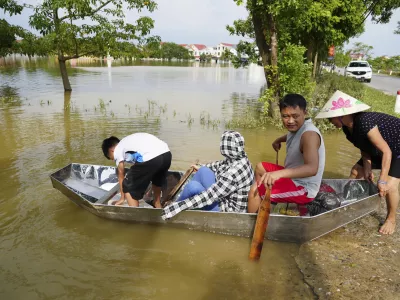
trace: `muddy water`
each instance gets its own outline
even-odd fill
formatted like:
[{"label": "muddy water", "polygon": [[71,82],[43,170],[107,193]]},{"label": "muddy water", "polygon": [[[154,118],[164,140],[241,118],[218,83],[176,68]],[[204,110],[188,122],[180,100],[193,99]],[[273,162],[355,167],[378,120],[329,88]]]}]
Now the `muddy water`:
[{"label": "muddy water", "polygon": [[[298,249],[297,245],[266,241],[262,258],[258,264],[248,262],[249,239],[149,226],[119,223],[100,219],[74,205],[52,187],[48,175],[55,170],[71,162],[110,164],[103,157],[100,147],[102,139],[110,135],[122,136],[139,131],[152,133],[167,141],[173,154],[173,169],[187,169],[196,158],[204,161],[219,159],[219,139],[223,129],[223,121],[254,104],[264,81],[261,68],[254,66],[246,70],[212,65],[203,67],[197,64],[173,66],[123,66],[103,67],[99,64],[70,69],[73,93],[64,95],[54,60],[10,63],[0,67],[0,84],[14,87],[23,101],[21,106],[0,104],[0,270],[0,299],[266,299],[312,299],[313,294],[303,281],[294,259]],[[325,136],[328,162],[325,177],[344,177],[358,155],[340,133]],[[246,139],[246,149],[253,164],[261,160],[275,161],[275,156],[270,145],[273,139],[283,133],[274,129],[264,130],[240,130]],[[283,152],[279,155],[281,164],[284,156]],[[205,122],[201,122],[201,113]]]}]

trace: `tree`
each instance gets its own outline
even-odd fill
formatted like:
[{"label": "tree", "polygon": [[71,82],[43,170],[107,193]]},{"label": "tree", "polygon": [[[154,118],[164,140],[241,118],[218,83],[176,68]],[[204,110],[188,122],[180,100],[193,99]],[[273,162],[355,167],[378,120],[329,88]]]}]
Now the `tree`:
[{"label": "tree", "polygon": [[[48,53],[57,55],[65,92],[72,90],[69,80],[65,61],[83,56],[94,56],[101,57],[111,53],[118,53],[120,46],[127,48],[125,42],[140,41],[149,34],[154,25],[154,21],[149,17],[139,17],[134,25],[125,22],[125,11],[135,9],[139,11],[146,9],[151,12],[155,10],[157,5],[153,0],[76,0],[72,1],[44,0],[38,5],[22,4],[34,11],[28,23],[43,36],[41,43],[47,46]],[[4,8],[13,13],[22,7],[16,1],[0,0],[0,8]]]},{"label": "tree", "polygon": [[232,53],[229,49],[225,49],[222,53],[220,57],[221,60],[225,61],[229,61],[233,58],[233,54]]},{"label": "tree", "polygon": [[15,28],[12,27],[6,20],[2,19],[0,19],[0,42],[1,40],[0,47],[0,57],[4,57],[11,53],[12,53],[12,48],[16,40],[15,35]]},{"label": "tree", "polygon": [[[249,15],[245,20],[236,20],[232,26],[227,26],[228,32],[247,38],[247,41],[240,41],[237,47],[238,56],[245,52],[249,57],[249,62],[261,61],[267,83],[268,89],[273,91],[266,91],[269,95],[263,98],[273,105],[284,91],[279,80],[280,72],[278,58],[287,59],[286,55],[280,56],[279,52],[285,52],[286,48],[296,45],[301,45],[307,48],[306,56],[308,61],[314,63],[314,76],[319,62],[327,58],[328,47],[332,45],[339,46],[353,37],[363,32],[365,19],[371,16],[375,22],[385,23],[389,21],[392,11],[400,5],[400,0],[383,0],[379,1],[373,0],[344,0],[340,1],[310,0],[299,1],[287,0],[248,0],[245,5]],[[233,0],[239,5],[243,4],[244,0]],[[239,65],[235,58],[234,65]],[[269,109],[270,116],[273,110]],[[293,58],[298,56],[294,54]]]},{"label": "tree", "polygon": [[177,59],[190,59],[191,57],[190,53],[189,53],[188,49],[185,48],[175,43],[167,42],[161,44],[161,56],[162,58],[170,60],[174,58]]},{"label": "tree", "polygon": [[350,50],[352,54],[362,54],[364,59],[370,59],[372,54],[373,47],[369,45],[365,44],[361,42],[356,42]]},{"label": "tree", "polygon": [[343,49],[343,47],[337,47],[335,53],[336,51],[335,56],[334,61],[335,59],[335,65],[342,67],[346,66],[351,59],[350,52],[351,51],[346,51],[346,53]]},{"label": "tree", "polygon": [[393,32],[396,34],[400,34],[400,21],[398,21],[397,29]]}]

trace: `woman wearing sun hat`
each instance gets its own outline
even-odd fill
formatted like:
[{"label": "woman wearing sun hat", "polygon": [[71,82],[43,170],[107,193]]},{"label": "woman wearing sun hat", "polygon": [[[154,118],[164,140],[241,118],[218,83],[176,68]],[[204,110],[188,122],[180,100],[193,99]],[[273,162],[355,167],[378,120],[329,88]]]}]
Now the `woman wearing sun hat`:
[{"label": "woman wearing sun hat", "polygon": [[380,195],[386,197],[388,211],[386,220],[379,230],[381,234],[391,234],[395,231],[396,223],[396,211],[399,201],[399,195],[398,188],[400,180],[400,119],[386,114],[374,112],[363,112],[371,107],[364,103],[340,91],[336,91],[315,118],[327,118],[332,124],[338,128],[342,128],[347,138],[353,145],[361,150],[361,158],[352,168],[350,177],[359,179],[364,178],[368,180],[373,180],[372,169],[380,169],[381,171],[378,181],[378,187]]}]

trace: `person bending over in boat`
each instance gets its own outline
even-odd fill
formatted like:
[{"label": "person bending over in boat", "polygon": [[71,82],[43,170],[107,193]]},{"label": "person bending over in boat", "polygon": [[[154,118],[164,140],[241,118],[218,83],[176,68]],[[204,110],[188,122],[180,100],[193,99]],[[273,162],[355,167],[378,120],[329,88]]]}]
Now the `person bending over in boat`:
[{"label": "person bending over in boat", "polygon": [[299,209],[300,215],[305,215],[307,212],[305,205],[313,200],[319,191],[325,164],[325,148],[322,136],[318,129],[315,127],[310,119],[306,119],[306,109],[307,103],[303,96],[296,94],[288,94],[279,103],[281,118],[284,126],[289,132],[285,135],[275,140],[272,145],[273,149],[278,152],[281,147],[281,143],[286,142],[286,155],[284,167],[279,165],[266,162],[261,162],[257,164],[255,173],[256,178],[256,182],[252,187],[249,195],[248,212],[253,213],[257,211],[262,200],[266,192],[266,188],[271,189],[271,202],[276,203],[295,203],[299,205]]},{"label": "person bending over in boat", "polygon": [[[113,136],[104,140],[102,144],[102,149],[104,154],[107,159],[115,161],[118,169],[118,177],[121,194],[121,198],[113,204],[118,205],[122,205],[126,199],[129,205],[137,207],[139,204],[138,200],[142,199],[145,192],[151,181],[154,198],[153,203],[156,208],[161,208],[161,188],[166,179],[167,173],[171,163],[172,156],[167,144],[153,135],[146,133],[136,133],[126,137],[121,140]],[[124,162],[133,163],[129,171],[125,174]]]},{"label": "person bending over in boat", "polygon": [[396,226],[396,212],[399,201],[399,194],[398,190],[400,179],[400,119],[386,114],[374,112],[363,112],[371,107],[362,102],[340,91],[337,90],[315,118],[328,118],[333,125],[338,128],[342,128],[348,140],[356,147],[360,149],[361,157],[351,169],[350,178],[365,179],[371,181],[374,179],[371,169],[381,169],[379,179],[377,180],[380,197],[386,197],[387,209],[387,217],[379,232],[383,234],[393,234]]},{"label": "person bending over in boat", "polygon": [[162,214],[163,220],[171,218],[180,212],[187,209],[202,209],[210,211],[235,212],[246,212],[247,208],[247,197],[250,187],[254,180],[254,173],[244,148],[245,144],[243,136],[239,133],[234,131],[225,131],[222,135],[220,145],[220,150],[225,159],[207,164],[201,167],[196,166],[197,171],[193,178],[185,187],[177,201],[165,207]]}]

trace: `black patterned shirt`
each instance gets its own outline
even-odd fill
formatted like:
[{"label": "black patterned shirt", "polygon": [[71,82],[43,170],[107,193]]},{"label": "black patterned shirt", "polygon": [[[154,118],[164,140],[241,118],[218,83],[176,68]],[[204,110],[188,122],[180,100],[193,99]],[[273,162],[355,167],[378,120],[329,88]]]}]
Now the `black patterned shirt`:
[{"label": "black patterned shirt", "polygon": [[353,132],[351,133],[348,128],[344,126],[343,129],[347,139],[356,147],[374,157],[382,157],[382,153],[372,144],[367,136],[368,132],[377,126],[381,135],[390,148],[394,157],[399,157],[400,153],[400,119],[396,117],[382,113],[374,112],[362,112],[355,114],[353,121]]}]

